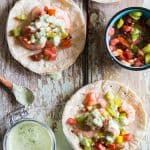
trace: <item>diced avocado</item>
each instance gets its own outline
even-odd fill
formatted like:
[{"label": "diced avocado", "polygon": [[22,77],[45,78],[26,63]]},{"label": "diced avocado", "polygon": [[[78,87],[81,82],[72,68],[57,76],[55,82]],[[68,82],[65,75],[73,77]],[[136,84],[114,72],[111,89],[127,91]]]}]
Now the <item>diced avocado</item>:
[{"label": "diced avocado", "polygon": [[134,41],[138,39],[141,33],[141,30],[136,27],[135,27],[132,33],[131,32],[132,41]]},{"label": "diced avocado", "polygon": [[17,19],[21,21],[23,21],[27,20],[27,15],[26,14],[22,14],[18,16],[16,16],[16,20]]},{"label": "diced avocado", "polygon": [[141,12],[135,11],[137,12],[131,12],[130,14],[134,16],[141,17],[143,13]]},{"label": "diced avocado", "polygon": [[144,52],[146,53],[150,53],[150,43],[146,45],[143,49]]},{"label": "diced avocado", "polygon": [[131,34],[132,40],[132,41],[136,41],[138,39],[140,35],[138,34]]},{"label": "diced avocado", "polygon": [[83,114],[85,115],[81,115],[76,118],[78,123],[82,123],[87,119],[87,115]]},{"label": "diced avocado", "polygon": [[81,137],[79,138],[81,145],[82,145],[86,147],[91,147],[91,146],[93,142],[91,138]]},{"label": "diced avocado", "polygon": [[107,92],[104,96],[105,99],[109,102],[110,102],[114,101],[114,97],[115,98],[112,92]]},{"label": "diced avocado", "polygon": [[142,12],[132,12],[128,14],[130,15],[129,16],[135,20],[139,20],[142,15]]},{"label": "diced avocado", "polygon": [[119,116],[119,122],[121,126],[123,126],[127,125],[128,122],[127,115],[126,113],[121,113]]},{"label": "diced avocado", "polygon": [[117,22],[117,28],[119,29],[123,26],[124,22],[124,20],[122,18],[118,20],[120,21]]},{"label": "diced avocado", "polygon": [[11,31],[12,35],[15,37],[17,37],[21,35],[22,28],[20,27],[22,26],[17,26],[16,28]]},{"label": "diced avocado", "polygon": [[145,62],[146,64],[150,64],[150,54],[146,54],[145,58]]},{"label": "diced avocado", "polygon": [[119,116],[119,112],[118,112],[114,109],[112,107],[108,106],[109,107],[106,107],[107,112],[113,117],[118,118]]},{"label": "diced avocado", "polygon": [[117,138],[116,136],[115,142],[118,144],[122,144],[123,142],[123,136],[118,136]]},{"label": "diced avocado", "polygon": [[50,38],[54,38],[57,34],[54,32],[50,32],[47,34],[47,38],[52,39]]},{"label": "diced avocado", "polygon": [[62,39],[64,39],[68,37],[68,33],[66,32],[62,32],[61,35]]}]

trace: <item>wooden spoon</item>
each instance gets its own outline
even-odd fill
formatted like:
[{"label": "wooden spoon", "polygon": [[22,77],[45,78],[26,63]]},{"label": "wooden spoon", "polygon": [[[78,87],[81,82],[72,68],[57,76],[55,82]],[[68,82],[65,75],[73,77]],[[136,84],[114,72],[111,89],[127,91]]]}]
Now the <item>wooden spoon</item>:
[{"label": "wooden spoon", "polygon": [[19,86],[15,84],[14,84],[8,80],[7,80],[2,76],[0,74],[0,83],[1,83],[10,90],[11,90],[11,91],[14,95],[16,99],[16,101],[25,106],[28,106],[32,104],[34,100],[34,96],[33,92],[29,89],[25,87]]}]

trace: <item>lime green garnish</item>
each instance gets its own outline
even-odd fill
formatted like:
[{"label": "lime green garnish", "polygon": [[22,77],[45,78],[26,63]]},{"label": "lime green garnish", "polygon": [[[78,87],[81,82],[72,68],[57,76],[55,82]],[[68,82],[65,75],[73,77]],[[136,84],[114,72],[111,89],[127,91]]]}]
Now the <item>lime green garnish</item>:
[{"label": "lime green garnish", "polygon": [[124,20],[122,18],[118,20],[120,21],[117,22],[117,28],[119,29],[123,26],[124,22]]},{"label": "lime green garnish", "polygon": [[17,26],[16,28],[11,31],[12,35],[15,37],[17,37],[21,35],[22,28],[20,27],[22,26]]},{"label": "lime green garnish", "polygon": [[150,43],[146,45],[143,49],[144,52],[146,53],[150,53]]}]

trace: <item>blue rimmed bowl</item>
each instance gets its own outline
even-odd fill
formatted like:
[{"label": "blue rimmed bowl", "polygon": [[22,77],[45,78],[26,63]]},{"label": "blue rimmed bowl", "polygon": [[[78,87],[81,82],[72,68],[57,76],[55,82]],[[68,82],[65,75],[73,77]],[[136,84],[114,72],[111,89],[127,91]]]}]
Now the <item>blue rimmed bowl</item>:
[{"label": "blue rimmed bowl", "polygon": [[105,34],[105,43],[107,47],[108,52],[111,58],[118,64],[123,67],[127,69],[136,71],[143,70],[150,68],[150,64],[147,64],[139,67],[129,66],[128,66],[124,64],[118,59],[117,58],[117,57],[112,54],[110,47],[110,43],[111,37],[108,33],[110,28],[114,26],[120,18],[121,18],[125,16],[131,12],[133,12],[138,11],[143,12],[144,17],[149,18],[150,18],[150,10],[142,7],[130,7],[125,9],[124,9],[120,11],[113,16],[108,23],[106,27]]}]

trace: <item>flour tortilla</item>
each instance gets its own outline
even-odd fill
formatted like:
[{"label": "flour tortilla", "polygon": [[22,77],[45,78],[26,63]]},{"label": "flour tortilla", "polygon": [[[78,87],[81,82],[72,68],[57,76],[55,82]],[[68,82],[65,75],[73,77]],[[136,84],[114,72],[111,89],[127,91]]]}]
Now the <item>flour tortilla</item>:
[{"label": "flour tortilla", "polygon": [[[15,5],[10,12],[8,19],[7,26],[7,39],[9,48],[11,53],[13,57],[25,67],[34,72],[40,74],[51,74],[55,73],[60,72],[66,69],[74,63],[84,48],[86,36],[86,25],[84,17],[79,7],[71,0],[19,0]],[[72,42],[72,47],[67,49],[64,49],[58,52],[57,60],[53,62],[50,62],[42,60],[38,62],[36,62],[32,61],[29,57],[30,56],[36,53],[38,53],[26,49],[19,44],[16,44],[15,38],[11,36],[10,35],[10,31],[19,25],[19,24],[20,23],[13,18],[17,16],[24,13],[29,14],[34,7],[38,6],[43,7],[47,5],[48,6],[53,6],[63,10],[69,15],[71,22],[72,32],[71,30]]]},{"label": "flour tortilla", "polygon": [[79,109],[81,106],[85,98],[87,93],[91,91],[93,91],[97,92],[95,93],[100,95],[106,93],[107,91],[111,91],[115,94],[117,94],[124,100],[131,105],[132,105],[136,112],[135,115],[135,121],[131,124],[128,127],[128,131],[134,135],[135,136],[134,140],[130,143],[126,143],[124,149],[127,150],[133,150],[137,148],[139,143],[143,137],[144,136],[147,122],[147,118],[141,102],[139,97],[130,89],[129,88],[124,86],[117,82],[111,81],[99,81],[92,84],[90,84],[82,88],[74,94],[71,98],[67,103],[64,110],[62,120],[63,130],[65,135],[69,142],[72,146],[74,150],[81,150],[81,148],[79,146],[79,140],[77,136],[71,132],[72,127],[71,129],[70,125],[66,124],[67,119],[70,118],[75,117],[78,113]]}]

